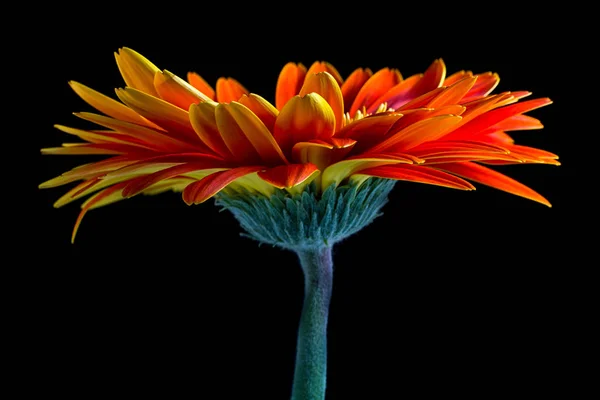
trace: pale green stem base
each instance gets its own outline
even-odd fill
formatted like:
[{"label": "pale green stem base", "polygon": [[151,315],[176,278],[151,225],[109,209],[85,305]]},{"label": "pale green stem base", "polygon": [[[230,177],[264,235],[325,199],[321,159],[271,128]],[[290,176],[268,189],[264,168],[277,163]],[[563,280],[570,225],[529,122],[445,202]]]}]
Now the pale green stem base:
[{"label": "pale green stem base", "polygon": [[305,277],[305,289],[304,302],[298,332],[297,352],[292,395],[292,400],[321,400],[325,399],[327,359],[327,328],[328,314],[332,288],[333,268],[331,247],[324,247],[310,250],[303,249],[297,251]]}]

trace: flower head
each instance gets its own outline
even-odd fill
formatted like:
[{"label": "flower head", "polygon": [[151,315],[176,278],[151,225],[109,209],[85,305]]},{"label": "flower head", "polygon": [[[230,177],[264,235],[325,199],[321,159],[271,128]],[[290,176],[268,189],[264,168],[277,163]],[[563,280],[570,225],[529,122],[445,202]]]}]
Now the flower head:
[{"label": "flower head", "polygon": [[54,204],[58,207],[91,194],[84,203],[73,233],[73,238],[83,217],[88,210],[140,194],[156,194],[171,190],[181,192],[187,205],[201,203],[220,193],[271,197],[278,189],[293,195],[303,194],[309,184],[317,194],[347,183],[358,185],[372,177],[425,183],[463,190],[474,190],[471,180],[551,206],[546,199],[531,189],[484,165],[540,163],[558,165],[557,156],[545,151],[515,144],[508,131],[543,128],[539,120],[523,114],[552,102],[546,98],[521,101],[529,92],[492,93],[500,80],[497,74],[461,71],[446,77],[446,67],[441,59],[434,61],[424,73],[404,78],[398,70],[385,68],[374,73],[368,69],[358,68],[344,80],[333,66],[325,62],[316,62],[308,69],[301,64],[289,63],[283,67],[277,82],[274,105],[264,98],[249,91],[233,78],[219,78],[214,89],[196,73],[189,73],[186,80],[158,67],[132,49],[124,48],[114,55],[127,87],[116,90],[117,101],[76,82],[70,82],[73,91],[101,113],[80,112],[74,115],[98,125],[98,129],[85,130],[56,125],[58,129],[80,138],[83,142],[65,144],[61,147],[43,149],[42,154],[80,154],[109,155],[107,159],[80,166],[40,185],[43,189],[81,181]]}]

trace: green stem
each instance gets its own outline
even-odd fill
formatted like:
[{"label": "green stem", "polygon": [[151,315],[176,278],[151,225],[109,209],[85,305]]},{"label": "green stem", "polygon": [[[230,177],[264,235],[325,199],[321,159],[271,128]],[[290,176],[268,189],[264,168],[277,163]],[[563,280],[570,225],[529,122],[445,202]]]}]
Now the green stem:
[{"label": "green stem", "polygon": [[292,394],[292,400],[323,400],[325,396],[327,360],[327,340],[326,336],[329,306],[332,288],[333,268],[331,247],[314,249],[297,251],[304,274],[305,282],[304,302],[299,326],[296,361]]}]

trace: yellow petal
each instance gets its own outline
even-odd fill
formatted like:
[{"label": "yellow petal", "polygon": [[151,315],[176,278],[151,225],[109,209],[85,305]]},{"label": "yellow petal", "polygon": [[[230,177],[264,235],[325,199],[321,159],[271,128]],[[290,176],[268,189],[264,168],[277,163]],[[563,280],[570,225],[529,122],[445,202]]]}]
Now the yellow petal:
[{"label": "yellow petal", "polygon": [[327,72],[321,72],[307,77],[305,82],[299,93],[300,96],[304,96],[310,93],[317,93],[327,101],[331,108],[335,117],[335,132],[339,131],[342,127],[343,123],[344,107],[342,92],[339,85],[332,75]]},{"label": "yellow petal", "polygon": [[284,151],[290,151],[293,144],[300,142],[305,142],[314,139],[326,139],[331,137],[335,131],[335,116],[331,107],[323,97],[316,93],[311,93],[302,97],[296,96],[289,100],[280,112],[277,118],[274,129],[274,135],[276,140]]},{"label": "yellow petal", "polygon": [[306,79],[310,78],[311,75],[321,72],[327,72],[333,76],[333,77],[340,86],[343,84],[343,78],[337,70],[333,65],[327,62],[321,61],[316,61],[310,67],[306,74]]},{"label": "yellow petal", "polygon": [[246,137],[260,156],[262,161],[267,165],[285,164],[287,161],[281,149],[271,133],[260,119],[247,107],[235,101],[227,105],[222,106],[226,108]]},{"label": "yellow petal", "polygon": [[114,118],[140,125],[159,128],[155,124],[147,120],[125,105],[75,81],[70,81],[69,84],[71,87],[82,99],[93,107],[105,114]]},{"label": "yellow petal", "polygon": [[331,185],[337,187],[340,183],[351,175],[364,169],[383,165],[387,165],[403,163],[411,164],[412,160],[399,157],[389,158],[385,156],[373,156],[368,158],[360,158],[344,160],[331,165],[324,170],[322,174],[322,189],[324,190]]},{"label": "yellow petal", "polygon": [[252,93],[248,95],[244,95],[240,98],[239,102],[247,107],[263,122],[270,132],[273,132],[275,121],[279,112],[272,104],[260,96]]},{"label": "yellow petal", "polygon": [[115,55],[118,67],[127,85],[128,86],[139,90],[153,96],[158,96],[154,86],[154,76],[159,70],[154,64],[140,54],[129,48],[125,47],[120,49]]},{"label": "yellow petal", "polygon": [[199,142],[199,138],[193,129],[189,119],[188,112],[165,101],[147,94],[141,91],[130,88],[116,90],[117,96],[126,104],[140,114],[168,131],[170,135],[186,142]]},{"label": "yellow petal", "polygon": [[227,147],[218,129],[216,121],[215,112],[216,107],[213,104],[206,102],[198,104],[195,104],[190,107],[189,116],[192,126],[204,144],[206,144],[211,150],[225,158],[231,157],[231,153]]}]

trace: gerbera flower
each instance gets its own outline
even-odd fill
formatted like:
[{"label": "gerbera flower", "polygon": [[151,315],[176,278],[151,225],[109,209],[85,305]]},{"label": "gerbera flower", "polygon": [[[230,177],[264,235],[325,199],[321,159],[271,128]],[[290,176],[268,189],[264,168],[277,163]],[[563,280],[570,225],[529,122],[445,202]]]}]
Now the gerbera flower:
[{"label": "gerbera flower", "polygon": [[398,70],[386,68],[374,72],[359,67],[344,80],[331,64],[317,61],[308,68],[291,62],[284,66],[277,81],[274,105],[264,98],[249,91],[233,78],[219,78],[214,89],[196,73],[189,73],[186,80],[158,67],[132,49],[124,48],[114,55],[127,87],[116,90],[119,102],[76,82],[69,83],[77,94],[101,113],[80,112],[74,115],[98,125],[98,129],[86,130],[56,125],[59,129],[84,141],[41,150],[43,154],[80,154],[109,155],[107,159],[80,166],[40,185],[46,188],[82,181],[55,202],[56,208],[89,195],[76,222],[73,240],[85,212],[139,194],[156,194],[171,190],[181,192],[187,204],[200,204],[218,194],[218,203],[232,211],[251,238],[297,251],[307,278],[318,276],[316,289],[308,278],[306,300],[300,329],[294,399],[321,398],[324,391],[324,340],[331,271],[331,246],[373,221],[396,180],[411,181],[462,190],[473,190],[472,180],[550,206],[549,202],[536,192],[487,166],[536,163],[559,165],[556,155],[542,150],[515,144],[508,131],[543,128],[541,122],[523,113],[552,103],[546,98],[522,101],[530,92],[507,92],[492,94],[500,79],[497,74],[460,71],[447,77],[444,62],[436,59],[424,73],[404,78]]}]

